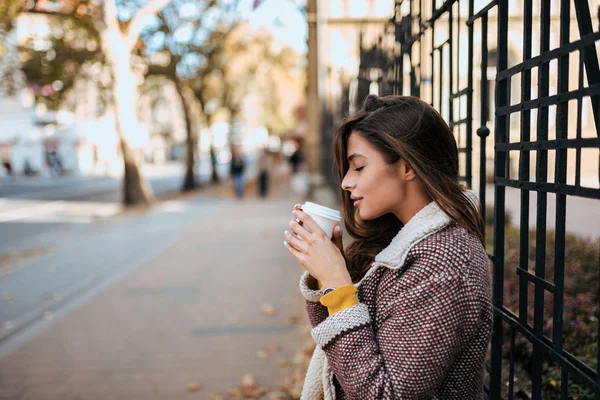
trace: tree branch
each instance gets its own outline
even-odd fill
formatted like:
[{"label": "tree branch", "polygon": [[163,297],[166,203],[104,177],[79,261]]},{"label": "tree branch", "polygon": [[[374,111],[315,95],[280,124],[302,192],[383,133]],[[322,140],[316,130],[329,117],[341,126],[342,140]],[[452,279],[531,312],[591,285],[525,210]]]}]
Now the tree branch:
[{"label": "tree branch", "polygon": [[126,33],[127,37],[127,44],[129,48],[133,48],[146,23],[145,19],[149,16],[155,15],[171,1],[169,0],[149,0],[133,17],[130,22]]},{"label": "tree branch", "polygon": [[120,32],[119,24],[117,14],[117,9],[116,5],[115,0],[104,0],[103,5],[103,19],[106,26],[109,31],[116,32]]}]

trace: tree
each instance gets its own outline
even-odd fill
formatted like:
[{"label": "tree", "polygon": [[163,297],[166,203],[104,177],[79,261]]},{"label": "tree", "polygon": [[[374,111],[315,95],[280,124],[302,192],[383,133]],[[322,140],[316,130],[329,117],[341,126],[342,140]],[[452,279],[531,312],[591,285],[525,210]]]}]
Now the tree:
[{"label": "tree", "polygon": [[[147,22],[147,18],[159,12],[171,0],[149,0],[141,6],[133,1],[124,1],[120,3],[122,10],[128,10],[131,17],[119,19],[116,0],[105,0],[101,3],[87,0],[64,0],[57,3],[17,0],[6,0],[7,4],[0,9],[0,23],[10,26],[19,13],[35,13],[79,19],[98,34],[103,55],[110,69],[112,77],[112,84],[111,88],[116,127],[119,137],[124,166],[123,189],[122,202],[127,205],[152,203],[153,197],[151,189],[141,174],[130,141],[140,134],[140,130],[135,111],[137,77],[132,70],[132,51],[138,43],[140,34]],[[138,10],[132,10],[132,6]]]},{"label": "tree", "polygon": [[[195,77],[193,81],[194,95],[199,103],[205,117],[206,125],[211,128],[213,122],[213,118],[218,102],[217,100],[220,95],[220,87],[223,83],[222,67],[221,63],[223,54],[228,37],[233,33],[238,23],[232,23],[226,25],[222,24],[212,31],[205,44],[199,52],[203,58],[203,64],[196,66]],[[214,184],[219,181],[217,170],[216,154],[214,146],[211,144],[210,149],[210,153],[212,168],[212,175],[211,179]]]},{"label": "tree", "polygon": [[20,50],[22,54],[23,62],[22,69],[26,77],[28,86],[32,89],[36,97],[36,102],[44,102],[49,109],[58,109],[63,103],[66,95],[73,86],[77,78],[81,76],[82,65],[88,62],[97,62],[104,63],[103,54],[99,46],[99,38],[96,31],[87,27],[80,19],[54,16],[46,16],[51,27],[48,37],[29,37],[21,46]]},{"label": "tree", "polygon": [[21,71],[21,61],[19,55],[15,37],[10,33],[0,28],[0,96],[14,96],[23,85],[24,81]]},{"label": "tree", "polygon": [[271,35],[265,30],[252,31],[249,25],[240,25],[228,38],[219,55],[217,63],[221,76],[220,100],[222,106],[228,110],[231,128],[235,123],[241,114],[244,99],[251,93],[259,97],[262,110],[260,120],[271,132],[282,133],[291,128],[293,119],[291,115],[295,106],[289,102],[285,104],[287,108],[284,113],[284,100],[291,97],[301,98],[302,89],[302,76],[299,65],[300,57],[290,48],[279,46]]},{"label": "tree", "polygon": [[[205,113],[206,99],[204,90],[188,93],[192,81],[197,82],[212,71],[210,59],[213,53],[219,49],[218,31],[224,22],[229,23],[237,18],[235,11],[238,1],[213,1],[200,5],[196,1],[184,0],[175,0],[158,15],[155,22],[143,35],[143,47],[140,53],[144,53],[147,58],[152,59],[153,54],[161,53],[167,61],[159,65],[150,63],[146,76],[161,75],[173,82],[178,92],[186,124],[186,170],[182,190],[187,191],[196,187],[195,170],[195,161],[197,157],[198,138],[192,122],[191,110],[193,105],[191,101],[194,96],[200,103],[200,109],[207,126],[211,125],[210,116]],[[213,168],[213,179],[217,176]]]}]

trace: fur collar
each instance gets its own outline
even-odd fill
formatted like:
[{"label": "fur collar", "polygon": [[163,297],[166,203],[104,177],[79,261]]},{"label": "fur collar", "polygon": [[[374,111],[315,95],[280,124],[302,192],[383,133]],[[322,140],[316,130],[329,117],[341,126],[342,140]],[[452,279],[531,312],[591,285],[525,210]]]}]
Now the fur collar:
[{"label": "fur collar", "polygon": [[385,248],[376,256],[372,267],[357,286],[379,266],[383,266],[392,269],[400,269],[403,265],[409,250],[418,243],[432,234],[449,225],[452,221],[450,217],[445,214],[435,202],[431,202],[411,218],[408,222],[398,233],[387,247]]}]

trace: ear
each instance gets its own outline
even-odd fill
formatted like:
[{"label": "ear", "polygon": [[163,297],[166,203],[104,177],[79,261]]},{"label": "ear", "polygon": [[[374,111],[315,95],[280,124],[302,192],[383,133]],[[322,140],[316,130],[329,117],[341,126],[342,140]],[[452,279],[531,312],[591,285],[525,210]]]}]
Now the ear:
[{"label": "ear", "polygon": [[417,179],[417,177],[414,168],[408,163],[403,159],[401,159],[399,163],[399,171],[402,176],[403,176],[404,180],[409,181]]}]

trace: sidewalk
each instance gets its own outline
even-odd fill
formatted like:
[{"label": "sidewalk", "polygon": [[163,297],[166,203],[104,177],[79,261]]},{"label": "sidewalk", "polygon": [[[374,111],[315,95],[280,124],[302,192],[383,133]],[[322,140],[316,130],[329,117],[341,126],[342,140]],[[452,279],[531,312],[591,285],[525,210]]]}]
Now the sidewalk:
[{"label": "sidewalk", "polygon": [[[138,235],[145,236],[176,219],[186,223],[169,230],[168,247],[161,243],[147,246],[141,252],[158,253],[137,267],[133,261],[125,259],[121,278],[81,296],[51,313],[27,334],[33,338],[0,360],[0,399],[209,399],[211,393],[223,393],[236,388],[244,375],[251,375],[260,386],[277,387],[292,370],[287,367],[305,340],[305,316],[297,282],[302,269],[282,245],[283,234],[295,203],[303,201],[290,193],[287,180],[280,180],[268,199],[259,199],[253,193],[241,200],[232,199],[228,188],[162,203],[142,226],[148,231],[138,230]],[[121,219],[141,217],[134,214]]]}]

